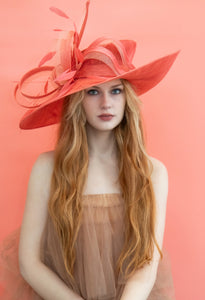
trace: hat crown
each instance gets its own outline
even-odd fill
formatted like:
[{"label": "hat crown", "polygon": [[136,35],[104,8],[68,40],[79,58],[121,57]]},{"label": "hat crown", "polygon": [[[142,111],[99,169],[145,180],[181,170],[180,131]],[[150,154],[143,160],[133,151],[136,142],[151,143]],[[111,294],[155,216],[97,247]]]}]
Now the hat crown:
[{"label": "hat crown", "polygon": [[75,44],[71,47],[65,47],[65,42],[62,43],[61,52],[60,56],[61,60],[60,64],[54,70],[55,77],[52,79],[62,85],[64,84],[66,80],[70,79],[70,83],[77,78],[95,76],[100,76],[107,77],[115,75],[119,75],[125,72],[127,72],[133,69],[132,61],[135,51],[136,47],[136,43],[131,40],[117,40],[104,38],[100,38],[95,40],[91,45],[82,51],[81,52]]}]

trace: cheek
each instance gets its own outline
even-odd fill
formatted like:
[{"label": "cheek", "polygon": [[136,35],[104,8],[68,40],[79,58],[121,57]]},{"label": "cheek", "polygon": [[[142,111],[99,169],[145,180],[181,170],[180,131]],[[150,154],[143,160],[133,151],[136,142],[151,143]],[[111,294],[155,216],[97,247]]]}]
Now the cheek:
[{"label": "cheek", "polygon": [[123,99],[120,106],[119,110],[120,110],[122,114],[124,114],[126,102],[125,99]]},{"label": "cheek", "polygon": [[90,111],[90,107],[89,102],[85,101],[84,101],[82,102],[82,106],[86,114]]},{"label": "cheek", "polygon": [[90,119],[88,118],[92,117],[94,109],[93,105],[94,107],[93,103],[92,103],[88,101],[83,101],[82,104],[84,111],[85,111],[86,119]]}]

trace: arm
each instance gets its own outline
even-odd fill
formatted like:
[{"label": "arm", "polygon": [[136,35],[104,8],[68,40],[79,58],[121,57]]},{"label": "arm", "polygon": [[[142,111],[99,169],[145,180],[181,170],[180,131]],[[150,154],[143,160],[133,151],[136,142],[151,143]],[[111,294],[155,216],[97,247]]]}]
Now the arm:
[{"label": "arm", "polygon": [[29,180],[26,203],[22,225],[21,230],[19,249],[19,260],[20,272],[24,278],[29,284],[43,299],[47,300],[82,300],[82,298],[74,293],[71,289],[69,289],[66,285],[56,274],[40,261],[40,242],[47,216],[47,209],[50,187],[50,183],[53,167],[53,156],[51,151],[40,155],[32,168],[31,175]]},{"label": "arm", "polygon": [[[122,295],[121,300],[146,300],[148,297],[152,289],[155,282],[157,271],[159,261],[160,257],[157,247],[155,245],[154,249],[153,258],[150,264],[145,266],[139,270],[128,280],[126,284]],[[166,206],[168,191],[168,175],[167,170],[163,163],[157,160],[158,159],[151,158],[153,165],[152,181],[156,200],[156,226],[155,231],[156,239],[161,250],[162,247],[165,222],[166,210]]]}]

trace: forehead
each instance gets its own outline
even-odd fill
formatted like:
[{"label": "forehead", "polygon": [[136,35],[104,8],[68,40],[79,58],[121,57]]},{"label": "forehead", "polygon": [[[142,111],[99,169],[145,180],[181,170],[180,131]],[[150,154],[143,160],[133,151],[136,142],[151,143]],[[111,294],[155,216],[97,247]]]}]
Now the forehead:
[{"label": "forehead", "polygon": [[121,83],[123,82],[119,79],[117,79],[107,82],[97,85],[95,85],[95,87],[102,88],[102,89],[106,88],[110,88],[115,86],[123,84]]}]

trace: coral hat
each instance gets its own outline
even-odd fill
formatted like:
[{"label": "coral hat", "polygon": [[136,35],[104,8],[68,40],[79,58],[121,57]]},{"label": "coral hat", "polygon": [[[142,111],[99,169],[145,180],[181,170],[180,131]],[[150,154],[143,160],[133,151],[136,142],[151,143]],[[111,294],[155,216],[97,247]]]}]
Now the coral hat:
[{"label": "coral hat", "polygon": [[[74,25],[75,30],[67,33],[66,37],[61,39],[59,51],[49,53],[42,59],[37,68],[31,70],[24,75],[18,84],[15,89],[15,98],[20,105],[29,109],[20,122],[20,128],[25,129],[32,129],[58,123],[60,120],[63,101],[66,96],[96,85],[119,78],[128,80],[134,88],[137,95],[141,95],[151,89],[161,81],[172,65],[178,54],[177,52],[158,59],[144,66],[137,68],[132,64],[132,60],[135,53],[136,43],[131,40],[118,40],[103,38],[99,38],[93,42],[90,46],[81,51],[79,46],[84,30],[88,14],[89,1],[86,2],[86,12],[83,24],[79,34],[77,32],[75,24]],[[70,19],[66,14],[57,8],[51,7],[52,11],[65,18]],[[44,64],[54,57],[58,57],[58,62],[53,66],[45,66]]]}]

